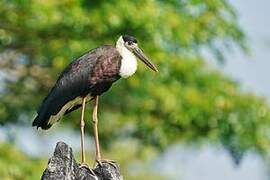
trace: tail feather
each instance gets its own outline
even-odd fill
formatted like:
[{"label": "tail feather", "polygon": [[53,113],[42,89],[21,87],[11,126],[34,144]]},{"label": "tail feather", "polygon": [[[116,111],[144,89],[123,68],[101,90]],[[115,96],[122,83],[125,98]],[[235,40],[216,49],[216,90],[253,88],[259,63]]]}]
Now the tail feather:
[{"label": "tail feather", "polygon": [[[75,105],[71,103],[72,106],[70,108],[62,110],[64,111],[63,114],[61,113],[63,106],[69,102],[70,101],[64,101],[60,103],[57,104],[57,106],[50,101],[49,102],[49,98],[45,98],[45,99],[41,107],[38,112],[38,115],[37,115],[32,123],[32,126],[36,126],[37,128],[42,127],[40,128],[46,130],[50,128],[54,122],[58,121],[64,115],[68,114],[73,111],[81,107],[81,104],[79,104]],[[90,95],[87,100],[87,102],[93,100],[93,97],[90,98]],[[53,118],[55,119],[51,119],[51,116],[57,116]],[[58,116],[59,112],[61,114]]]},{"label": "tail feather", "polygon": [[37,129],[41,127],[41,129],[46,130],[48,129],[53,125],[49,124],[49,120],[50,116],[52,113],[52,106],[50,102],[51,102],[50,94],[43,100],[42,104],[37,113],[37,115],[32,123],[33,128],[35,125],[37,128]]},{"label": "tail feather", "polygon": [[49,129],[52,125],[48,123],[48,118],[42,118],[38,115],[37,115],[32,123],[32,126],[35,127],[36,125],[37,129],[40,127],[45,130]]}]

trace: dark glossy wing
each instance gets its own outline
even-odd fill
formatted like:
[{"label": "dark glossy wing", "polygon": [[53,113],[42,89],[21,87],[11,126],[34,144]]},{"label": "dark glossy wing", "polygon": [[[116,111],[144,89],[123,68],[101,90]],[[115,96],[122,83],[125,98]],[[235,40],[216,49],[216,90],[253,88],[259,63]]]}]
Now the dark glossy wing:
[{"label": "dark glossy wing", "polygon": [[[35,126],[43,128],[41,129],[46,129],[50,128],[53,122],[49,122],[50,117],[57,115],[56,120],[59,120],[65,112],[59,114],[65,105],[71,106],[71,109],[67,109],[63,111],[69,111],[74,110],[74,106],[79,107],[78,104],[71,103],[75,99],[79,97],[83,97],[89,94],[93,96],[93,92],[96,93],[94,87],[103,82],[104,82],[104,78],[110,81],[115,80],[117,76],[116,72],[120,67],[120,56],[113,46],[103,46],[92,50],[74,61],[66,67],[59,77],[54,86],[51,90],[47,97],[44,99],[36,117],[32,125]],[[112,66],[113,68],[108,69],[107,66]],[[112,73],[111,69],[116,69]]]}]

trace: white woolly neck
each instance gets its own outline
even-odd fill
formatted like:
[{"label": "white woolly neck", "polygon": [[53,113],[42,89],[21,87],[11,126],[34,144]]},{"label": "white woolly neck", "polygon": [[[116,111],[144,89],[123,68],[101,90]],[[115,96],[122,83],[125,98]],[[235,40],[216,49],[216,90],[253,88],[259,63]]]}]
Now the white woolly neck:
[{"label": "white woolly neck", "polygon": [[124,78],[126,78],[133,75],[136,72],[137,68],[137,61],[135,55],[126,48],[124,44],[124,41],[121,35],[120,37],[117,41],[116,46],[117,51],[119,52],[122,57],[121,62],[120,70],[119,75]]}]

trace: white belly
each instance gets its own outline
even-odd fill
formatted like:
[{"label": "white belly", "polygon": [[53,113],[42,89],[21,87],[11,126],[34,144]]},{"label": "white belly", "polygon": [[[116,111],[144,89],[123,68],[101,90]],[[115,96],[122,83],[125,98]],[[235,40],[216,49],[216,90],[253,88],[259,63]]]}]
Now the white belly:
[{"label": "white belly", "polygon": [[[78,97],[74,99],[65,104],[57,114],[55,115],[50,116],[50,118],[48,122],[48,124],[52,124],[51,125],[60,120],[61,118],[65,113],[67,111],[71,109],[75,106],[81,104],[82,104],[82,97]],[[86,102],[87,102],[92,98],[89,95],[86,98]]]}]

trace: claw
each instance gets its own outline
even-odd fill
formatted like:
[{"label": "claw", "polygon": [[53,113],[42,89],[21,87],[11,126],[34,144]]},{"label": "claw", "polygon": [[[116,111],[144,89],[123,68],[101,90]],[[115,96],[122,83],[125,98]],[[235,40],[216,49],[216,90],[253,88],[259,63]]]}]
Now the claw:
[{"label": "claw", "polygon": [[116,161],[112,160],[103,159],[99,160],[96,160],[97,165],[94,166],[96,167],[98,165],[102,167],[102,163],[107,163],[114,167],[115,169],[119,169],[118,168],[116,164]]},{"label": "claw", "polygon": [[88,164],[84,163],[81,163],[79,167],[80,168],[85,168],[89,170],[93,176],[96,176],[95,172],[90,168],[89,168]]},{"label": "claw", "polygon": [[82,167],[88,168],[89,170],[89,168],[88,164],[84,163],[82,163],[78,166],[81,168]]}]

